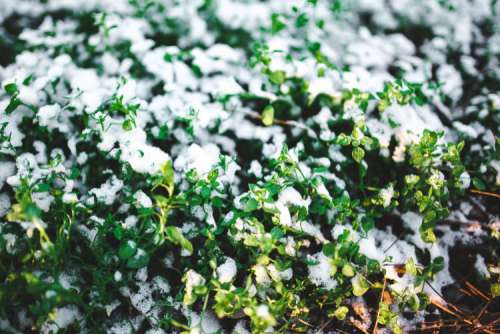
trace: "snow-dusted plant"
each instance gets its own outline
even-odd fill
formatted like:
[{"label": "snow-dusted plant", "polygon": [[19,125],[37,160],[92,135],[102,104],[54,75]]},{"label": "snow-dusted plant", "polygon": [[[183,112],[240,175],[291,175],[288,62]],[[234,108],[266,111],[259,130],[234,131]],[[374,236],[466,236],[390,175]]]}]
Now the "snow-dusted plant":
[{"label": "snow-dusted plant", "polygon": [[[388,0],[301,0],[293,1],[187,0],[4,1],[0,1],[0,323],[0,332],[83,333],[314,333],[337,329],[375,333],[380,328],[397,333],[421,328],[421,323],[434,314],[434,306],[446,311],[447,290],[465,276],[488,289],[487,298],[500,296],[498,196],[500,185],[500,93],[500,2],[483,0]],[[496,329],[482,320],[464,323],[465,330]],[[480,314],[491,318],[492,299]]]}]

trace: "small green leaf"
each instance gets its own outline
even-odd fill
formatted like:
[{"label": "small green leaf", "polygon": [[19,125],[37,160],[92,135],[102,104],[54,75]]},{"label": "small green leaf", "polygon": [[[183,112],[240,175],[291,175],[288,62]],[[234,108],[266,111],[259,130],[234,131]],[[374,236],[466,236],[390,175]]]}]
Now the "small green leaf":
[{"label": "small green leaf", "polygon": [[358,297],[363,295],[367,292],[369,288],[369,284],[363,276],[358,274],[358,275],[353,278],[351,282],[352,282],[353,290],[353,295]]},{"label": "small green leaf", "polygon": [[405,265],[405,269],[409,274],[413,276],[417,276],[417,269],[415,264],[413,258],[410,257],[407,261]]},{"label": "small green leaf", "polygon": [[348,307],[344,306],[341,306],[335,310],[332,315],[339,320],[343,320],[345,319],[347,314],[349,310]]},{"label": "small green leaf", "polygon": [[490,288],[491,293],[493,298],[500,296],[500,283],[493,283]]},{"label": "small green leaf", "polygon": [[252,197],[246,201],[244,209],[245,212],[251,212],[257,210],[259,207],[259,202],[255,199]]},{"label": "small green leaf", "polygon": [[113,235],[114,235],[116,239],[120,240],[122,239],[124,234],[123,232],[123,228],[120,226],[116,226],[113,230]]},{"label": "small green leaf", "polygon": [[432,228],[428,228],[423,230],[422,229],[421,234],[422,240],[427,243],[432,243],[436,242],[437,239]]},{"label": "small green leaf", "polygon": [[416,294],[412,294],[409,299],[408,302],[409,305],[412,310],[416,312],[416,311],[420,310],[420,300]]},{"label": "small green leaf", "polygon": [[167,239],[173,243],[179,245],[184,249],[187,250],[191,255],[193,252],[193,247],[190,241],[184,237],[181,231],[178,227],[174,226],[168,226],[165,230]]},{"label": "small green leaf", "polygon": [[274,113],[275,113],[274,109],[272,105],[267,105],[264,109],[262,113],[262,123],[266,126],[270,126],[273,124],[274,120]]},{"label": "small green leaf", "polygon": [[147,252],[142,249],[139,248],[134,256],[128,259],[127,263],[127,267],[133,269],[137,269],[141,268],[145,266],[149,263],[149,256]]},{"label": "small green leaf", "polygon": [[128,240],[128,241],[122,244],[119,249],[118,254],[120,259],[125,260],[131,258],[137,251],[137,246],[136,242],[132,240]]},{"label": "small green leaf", "polygon": [[160,169],[161,175],[161,179],[157,181],[156,181],[155,185],[153,189],[154,189],[160,186],[166,189],[170,197],[173,196],[175,185],[175,176],[171,161],[169,160],[164,164],[162,165]]},{"label": "small green leaf", "polygon": [[283,23],[280,19],[280,15],[276,13],[273,13],[271,17],[271,29],[273,34],[277,33],[282,30],[286,27],[285,23]]},{"label": "small green leaf", "polygon": [[278,240],[282,238],[285,234],[283,230],[277,226],[275,226],[271,231],[271,235],[273,239],[274,240]]},{"label": "small green leaf", "polygon": [[281,85],[285,81],[286,77],[286,73],[284,71],[278,70],[276,71],[272,71],[269,75],[269,80],[273,83],[277,85]]},{"label": "small green leaf", "polygon": [[17,107],[21,105],[21,101],[17,98],[11,98],[10,102],[8,105],[5,109],[5,113],[8,114],[12,113]]},{"label": "small green leaf", "polygon": [[18,89],[17,84],[13,83],[9,83],[4,86],[4,89],[8,95],[12,95],[11,96],[17,93],[18,91]]},{"label": "small green leaf", "polygon": [[335,254],[335,244],[333,243],[327,243],[323,245],[323,249],[322,250],[324,255],[328,257],[333,257]]},{"label": "small green leaf", "polygon": [[432,272],[435,273],[439,272],[440,271],[444,268],[444,258],[441,256],[437,256],[433,261],[431,265]]},{"label": "small green leaf", "polygon": [[355,274],[354,269],[351,265],[347,263],[342,268],[342,274],[347,277],[353,277]]},{"label": "small green leaf", "polygon": [[124,121],[123,120],[122,126],[123,130],[127,131],[131,131],[133,127],[132,121],[128,119]]},{"label": "small green leaf", "polygon": [[360,147],[355,147],[352,152],[352,156],[354,160],[358,163],[360,163],[363,159],[365,155],[365,151]]},{"label": "small green leaf", "polygon": [[484,183],[481,179],[477,177],[473,177],[472,180],[473,185],[479,190],[485,191],[484,190],[486,189],[486,185]]},{"label": "small green leaf", "polygon": [[346,146],[350,144],[351,142],[351,138],[344,133],[340,133],[336,139],[336,141],[339,145],[344,146]]}]

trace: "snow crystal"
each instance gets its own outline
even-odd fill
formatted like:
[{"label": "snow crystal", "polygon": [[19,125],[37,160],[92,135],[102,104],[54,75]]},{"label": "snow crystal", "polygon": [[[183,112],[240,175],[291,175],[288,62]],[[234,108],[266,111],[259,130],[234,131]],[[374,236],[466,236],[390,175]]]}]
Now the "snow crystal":
[{"label": "snow crystal", "polygon": [[231,282],[236,275],[237,271],[236,263],[233,258],[227,257],[225,262],[217,268],[216,273],[217,271],[217,276],[220,282],[223,283]]},{"label": "snow crystal", "polygon": [[490,274],[487,267],[484,259],[482,256],[478,254],[476,258],[475,265],[474,265],[479,274],[485,277],[485,278],[489,278],[490,276]]},{"label": "snow crystal", "polygon": [[78,202],[78,198],[76,194],[72,193],[65,193],[62,198],[63,202],[69,204]]},{"label": "snow crystal", "polygon": [[380,196],[382,200],[382,203],[383,207],[387,207],[389,206],[394,195],[394,190],[392,185],[388,187],[381,190],[380,192]]},{"label": "snow crystal", "polygon": [[297,229],[309,235],[314,237],[318,240],[323,243],[327,241],[326,240],[323,235],[319,228],[311,223],[309,222],[301,221],[296,223]]},{"label": "snow crystal", "polygon": [[124,184],[121,180],[114,176],[104,184],[102,184],[100,188],[94,188],[89,191],[89,194],[96,196],[97,200],[107,205],[111,205],[115,201],[117,194],[122,188]]},{"label": "snow crystal", "polygon": [[11,205],[10,199],[8,195],[4,193],[1,193],[0,196],[0,218],[6,215],[10,209],[10,205]]},{"label": "snow crystal", "polygon": [[115,271],[114,275],[113,276],[115,281],[118,282],[122,280],[122,273],[119,271]]},{"label": "snow crystal", "polygon": [[187,171],[193,169],[195,169],[200,175],[204,175],[209,172],[212,168],[219,160],[220,150],[216,145],[210,143],[202,146],[195,144],[190,145],[185,153],[179,155],[179,156],[174,163],[174,167],[179,170]]},{"label": "snow crystal", "polygon": [[263,285],[268,285],[271,283],[271,279],[269,276],[265,266],[261,265],[262,264],[258,264],[253,267],[256,283]]},{"label": "snow crystal", "polygon": [[15,167],[16,167],[15,163],[6,161],[8,162],[4,162],[0,163],[0,190],[1,190],[7,178],[15,174]]},{"label": "snow crystal", "polygon": [[204,312],[202,316],[192,311],[187,309],[183,309],[183,312],[189,321],[189,326],[191,329],[191,333],[199,333],[214,334],[218,332],[221,327],[217,319],[213,313],[209,311],[210,312]]},{"label": "snow crystal", "polygon": [[61,125],[60,124],[57,119],[57,117],[61,111],[61,109],[59,105],[55,104],[56,105],[47,105],[40,108],[37,114],[40,126],[45,126],[54,129]]},{"label": "snow crystal", "polygon": [[247,328],[246,324],[244,320],[239,320],[241,321],[238,321],[232,331],[232,334],[250,334],[250,332]]},{"label": "snow crystal", "polygon": [[332,289],[337,286],[337,282],[333,279],[331,275],[332,271],[332,266],[331,259],[325,256],[322,251],[321,251],[311,256],[311,259],[319,263],[317,264],[308,266],[309,274],[309,278],[311,282],[317,286],[323,287],[327,289]]},{"label": "snow crystal", "polygon": [[49,192],[38,192],[32,194],[32,198],[33,200],[40,209],[45,212],[48,212],[50,208],[51,203],[53,202],[54,198]]},{"label": "snow crystal", "polygon": [[21,85],[19,93],[18,98],[22,101],[27,104],[33,105],[37,105],[40,99],[37,91],[32,87]]},{"label": "snow crystal", "polygon": [[159,148],[146,143],[146,133],[141,128],[135,128],[129,131],[124,130],[121,125],[112,125],[107,131],[102,134],[102,141],[98,145],[99,149],[103,151],[110,151],[115,143],[118,142],[120,147],[121,152],[120,159],[125,162],[129,163],[130,165],[136,172],[141,173],[153,174],[158,172],[161,166],[170,160],[170,156]]},{"label": "snow crystal", "polygon": [[278,201],[286,205],[293,205],[298,206],[305,207],[307,208],[309,204],[309,201],[303,199],[299,192],[293,188],[292,187],[288,187],[284,189],[280,192],[280,193]]},{"label": "snow crystal", "polygon": [[148,208],[152,207],[152,201],[141,189],[134,194],[134,198],[141,207]]},{"label": "snow crystal", "polygon": [[141,314],[146,315],[150,311],[153,306],[153,302],[152,293],[151,287],[149,283],[138,283],[139,289],[137,293],[131,293],[130,298],[131,303]]},{"label": "snow crystal", "polygon": [[167,280],[163,277],[159,276],[155,276],[152,281],[156,289],[160,291],[163,294],[168,294],[170,291],[170,286]]},{"label": "snow crystal", "polygon": [[[70,325],[76,321],[81,319],[82,317],[78,309],[75,305],[65,306],[60,308],[56,308],[54,313],[55,315],[54,320],[53,320],[55,324],[57,329],[62,329],[66,328]],[[51,324],[46,324],[42,328],[42,332],[47,333],[55,329]]]}]

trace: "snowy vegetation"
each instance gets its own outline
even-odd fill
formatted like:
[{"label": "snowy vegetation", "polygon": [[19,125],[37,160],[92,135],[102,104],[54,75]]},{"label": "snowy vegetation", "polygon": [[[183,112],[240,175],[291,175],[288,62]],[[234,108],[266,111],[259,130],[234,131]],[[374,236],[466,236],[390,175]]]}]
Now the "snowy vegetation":
[{"label": "snowy vegetation", "polygon": [[429,330],[433,320],[440,319],[442,331],[494,333],[498,329],[499,264],[500,120],[500,1],[492,0],[87,0],[0,0],[0,333],[336,333],[398,333]]}]

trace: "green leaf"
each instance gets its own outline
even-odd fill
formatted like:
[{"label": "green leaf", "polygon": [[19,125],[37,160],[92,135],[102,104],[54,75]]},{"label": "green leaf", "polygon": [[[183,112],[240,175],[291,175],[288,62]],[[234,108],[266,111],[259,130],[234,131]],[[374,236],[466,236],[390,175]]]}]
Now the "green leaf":
[{"label": "green leaf", "polygon": [[342,268],[342,274],[347,277],[353,277],[355,275],[354,268],[348,263],[346,263]]},{"label": "green leaf", "polygon": [[340,306],[334,311],[332,315],[339,320],[343,320],[345,319],[347,314],[349,310],[348,307],[344,306]]},{"label": "green leaf", "polygon": [[276,71],[272,71],[269,75],[269,80],[273,83],[277,85],[281,85],[285,81],[286,77],[286,73],[284,71],[278,70]]},{"label": "green leaf", "polygon": [[133,269],[138,269],[146,266],[149,262],[149,256],[147,252],[142,249],[139,248],[134,256],[128,259],[127,263],[127,267]]},{"label": "green leaf", "polygon": [[47,183],[40,183],[36,186],[35,191],[36,192],[47,192],[51,190],[52,189],[50,185]]},{"label": "green leaf", "polygon": [[259,202],[255,199],[252,197],[246,201],[244,209],[245,212],[251,212],[257,210],[259,207]]},{"label": "green leaf", "polygon": [[427,243],[432,243],[436,242],[437,239],[432,228],[428,228],[423,230],[422,229],[421,234],[422,240]]},{"label": "green leaf", "polygon": [[137,251],[137,246],[136,242],[132,240],[128,240],[128,241],[122,244],[119,249],[118,254],[120,259],[125,260],[131,258]]},{"label": "green leaf", "polygon": [[363,159],[365,155],[365,151],[360,147],[355,147],[352,152],[352,156],[354,160],[358,163],[360,163]]},{"label": "green leaf", "polygon": [[30,74],[29,76],[24,79],[22,83],[24,86],[28,86],[33,80],[34,78],[33,74]]},{"label": "green leaf", "polygon": [[18,89],[17,84],[13,83],[9,83],[4,86],[4,89],[7,94],[12,96],[18,92]]},{"label": "green leaf", "polygon": [[337,143],[342,146],[346,146],[350,144],[351,142],[351,137],[347,136],[345,133],[341,133],[337,136],[336,140],[336,144]]},{"label": "green leaf", "polygon": [[409,274],[413,276],[417,276],[418,272],[415,264],[413,258],[410,257],[407,261],[405,265],[405,269]]},{"label": "green leaf", "polygon": [[367,292],[369,288],[369,284],[363,276],[358,274],[358,275],[353,278],[352,281],[353,291],[353,295],[358,297],[363,295]]},{"label": "green leaf", "polygon": [[283,23],[280,19],[280,15],[276,13],[273,13],[271,16],[271,29],[273,34],[277,33],[282,30],[286,27],[285,23]]},{"label": "green leaf", "polygon": [[473,177],[472,180],[473,185],[479,190],[485,191],[484,190],[486,189],[486,185],[484,183],[481,179],[477,177]]},{"label": "green leaf", "polygon": [[444,268],[444,258],[441,256],[437,256],[433,261],[431,265],[431,269],[433,273],[436,273],[440,271]]},{"label": "green leaf", "polygon": [[154,188],[156,188],[160,186],[164,187],[167,191],[170,197],[173,195],[175,186],[175,176],[171,161],[170,160],[161,166],[160,171],[162,176],[160,181],[155,184]]},{"label": "green leaf", "polygon": [[114,235],[116,239],[120,240],[122,239],[124,234],[123,229],[121,226],[116,226],[113,230],[113,235]]},{"label": "green leaf", "polygon": [[285,234],[283,230],[277,226],[276,226],[272,228],[271,233],[271,237],[272,235],[273,240],[278,240],[282,238]]},{"label": "green leaf", "polygon": [[128,119],[126,120],[122,123],[122,126],[123,130],[127,131],[131,131],[133,127],[132,121]]},{"label": "green leaf", "polygon": [[408,302],[409,305],[412,310],[416,312],[416,311],[420,310],[420,300],[416,294],[412,294],[409,299]]},{"label": "green leaf", "polygon": [[168,226],[165,230],[167,239],[173,243],[179,245],[184,249],[188,251],[190,255],[193,253],[193,247],[190,241],[184,237],[181,231],[178,227],[174,226]]},{"label": "green leaf", "polygon": [[264,109],[262,113],[262,123],[266,126],[270,126],[273,124],[274,120],[274,113],[275,113],[274,109],[272,105],[267,105]]},{"label": "green leaf", "polygon": [[5,113],[8,114],[12,113],[17,107],[21,105],[21,101],[17,98],[11,98],[10,102],[8,105],[5,109]]},{"label": "green leaf", "polygon": [[500,283],[493,283],[490,288],[491,293],[493,298],[500,296]]},{"label": "green leaf", "polygon": [[323,245],[323,249],[322,250],[324,255],[328,257],[332,257],[335,255],[335,251],[336,249],[335,244],[330,242]]}]

